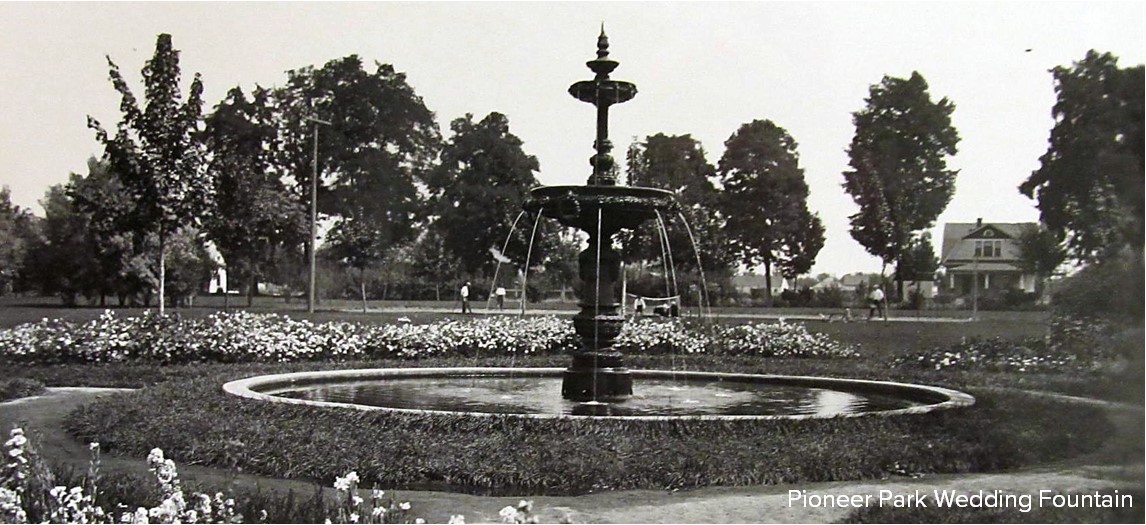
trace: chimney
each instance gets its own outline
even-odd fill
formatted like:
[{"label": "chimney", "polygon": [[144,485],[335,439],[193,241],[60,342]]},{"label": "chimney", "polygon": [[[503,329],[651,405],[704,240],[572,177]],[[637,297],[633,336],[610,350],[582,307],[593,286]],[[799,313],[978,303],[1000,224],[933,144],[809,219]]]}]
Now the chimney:
[{"label": "chimney", "polygon": [[982,227],[983,222],[982,218],[977,218],[976,227],[977,228]]}]

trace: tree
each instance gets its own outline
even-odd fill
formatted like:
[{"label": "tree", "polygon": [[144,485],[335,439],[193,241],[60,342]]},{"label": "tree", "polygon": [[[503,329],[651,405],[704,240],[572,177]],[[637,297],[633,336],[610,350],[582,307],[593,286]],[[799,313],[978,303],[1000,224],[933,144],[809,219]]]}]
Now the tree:
[{"label": "tree", "polygon": [[725,151],[719,163],[719,173],[724,190],[718,206],[726,219],[726,231],[739,261],[746,266],[764,265],[767,284],[767,301],[771,302],[772,276],[773,266],[778,267],[784,277],[791,279],[809,271],[824,242],[824,230],[821,220],[807,209],[808,188],[799,160],[796,142],[786,131],[769,120],[756,120],[741,126],[725,143]]},{"label": "tree", "polygon": [[37,232],[34,216],[27,210],[12,204],[9,187],[5,186],[0,189],[0,295],[19,289],[25,273],[25,264],[28,254],[28,250],[34,248]]},{"label": "tree", "polygon": [[1039,225],[1023,229],[1019,236],[1020,256],[1018,264],[1024,271],[1035,275],[1038,280],[1038,290],[1040,294],[1045,288],[1045,283],[1063,263],[1067,257],[1067,252],[1058,237],[1044,225]]},{"label": "tree", "polygon": [[130,297],[146,292],[141,288],[154,283],[154,274],[145,260],[154,249],[149,245],[148,232],[132,232],[132,220],[136,205],[134,198],[126,190],[120,176],[112,171],[108,162],[91,158],[88,162],[88,176],[73,175],[64,189],[67,204],[82,226],[84,234],[82,246],[90,260],[91,265],[85,268],[83,278],[85,295],[98,296],[100,304],[104,306],[107,294],[118,296],[122,305]]},{"label": "tree", "polygon": [[[445,249],[459,257],[462,269],[469,274],[492,270],[495,261],[490,252],[491,247],[501,251],[506,245],[507,232],[513,236],[504,254],[521,266],[531,254],[530,264],[540,264],[544,259],[542,246],[534,246],[533,253],[528,254],[532,227],[519,227],[510,232],[529,189],[538,185],[535,173],[540,169],[536,157],[526,154],[522,148],[523,142],[509,130],[508,117],[494,111],[476,123],[470,113],[450,123],[453,135],[444,145],[439,168],[429,181],[436,218],[434,224],[443,240]],[[535,239],[549,242],[551,228],[547,225],[544,231],[538,232]]]},{"label": "tree", "polygon": [[111,58],[107,57],[110,78],[121,99],[120,109],[123,115],[113,138],[97,120],[89,116],[88,122],[105,148],[105,157],[114,172],[121,176],[125,187],[136,201],[133,216],[134,228],[154,232],[158,241],[158,262],[159,314],[164,314],[166,253],[167,241],[175,231],[194,222],[206,210],[211,191],[211,185],[203,170],[202,149],[195,139],[202,108],[202,82],[198,73],[194,76],[186,102],[182,102],[180,83],[179,52],[173,48],[170,34],[160,34],[157,39],[155,53],[142,69],[146,103],[142,108]]},{"label": "tree", "polygon": [[[955,105],[946,98],[932,103],[925,79],[916,71],[907,80],[885,76],[880,84],[871,86],[865,108],[852,114],[857,131],[848,149],[850,170],[844,172],[844,188],[859,206],[859,211],[850,217],[851,236],[886,265],[898,261],[904,254],[916,232],[930,227],[952,198],[957,171],[946,169],[946,157],[956,154],[959,135],[950,122]],[[898,293],[902,296],[902,280],[897,280]]]},{"label": "tree", "polygon": [[939,269],[939,262],[931,243],[929,234],[925,233],[911,241],[903,256],[897,262],[896,271],[897,279],[904,281],[929,281],[934,279],[935,272]]},{"label": "tree", "polygon": [[[679,208],[662,214],[665,232],[660,233],[658,221],[649,221],[634,231],[617,235],[624,247],[623,256],[627,262],[651,263],[655,261],[668,267],[669,261],[662,261],[668,254],[672,266],[668,271],[699,272],[699,266],[710,271],[718,271],[728,266],[732,259],[722,228],[724,219],[717,211],[718,193],[714,184],[715,168],[707,161],[705,152],[700,143],[689,135],[670,136],[658,133],[630,145],[627,154],[627,177],[630,185],[664,189],[674,192]],[[662,233],[667,237],[667,245],[663,244]]]},{"label": "tree", "polygon": [[213,211],[206,222],[207,233],[222,255],[232,275],[242,274],[248,281],[248,307],[252,301],[258,285],[276,256],[292,245],[304,244],[308,230],[305,212],[300,202],[291,197],[281,180],[272,171],[271,152],[277,137],[269,91],[256,87],[250,101],[239,87],[229,91],[226,97],[206,119],[204,139],[209,155],[207,167],[214,185]]},{"label": "tree", "polygon": [[446,248],[444,240],[436,228],[428,228],[412,243],[410,256],[413,275],[418,278],[426,280],[432,285],[436,302],[441,300],[441,290],[450,282],[458,277],[460,270],[457,257]]},{"label": "tree", "polygon": [[370,222],[359,217],[352,216],[337,223],[328,235],[330,257],[342,264],[359,272],[358,279],[362,302],[363,312],[367,311],[366,273],[373,263],[381,260],[386,251],[386,247],[381,241],[383,234],[373,228]]},{"label": "tree", "polygon": [[1060,66],[1051,70],[1056,82],[1057,101],[1051,111],[1056,123],[1050,134],[1048,151],[1040,158],[1041,165],[1019,188],[1024,195],[1037,199],[1042,221],[1051,232],[1065,243],[1071,255],[1079,261],[1092,262],[1108,259],[1125,249],[1141,254],[1143,248],[1144,186],[1143,111],[1144,89],[1143,65],[1119,69],[1116,56],[1091,50],[1071,67]]},{"label": "tree", "polygon": [[[274,163],[279,171],[295,181],[295,195],[306,210],[310,207],[310,185],[315,161],[318,167],[318,212],[337,217],[339,222],[360,221],[364,224],[344,226],[343,230],[357,232],[339,238],[360,243],[359,234],[370,231],[377,237],[372,241],[382,247],[400,244],[416,233],[415,225],[424,218],[426,206],[419,193],[419,187],[439,150],[441,138],[433,114],[407,83],[405,75],[397,72],[392,65],[376,63],[373,72],[367,72],[357,54],[328,62],[320,69],[308,67],[288,72],[288,83],[274,93],[279,132]],[[311,122],[314,117],[331,123],[316,131]],[[314,140],[318,132],[318,160],[314,159]]]}]

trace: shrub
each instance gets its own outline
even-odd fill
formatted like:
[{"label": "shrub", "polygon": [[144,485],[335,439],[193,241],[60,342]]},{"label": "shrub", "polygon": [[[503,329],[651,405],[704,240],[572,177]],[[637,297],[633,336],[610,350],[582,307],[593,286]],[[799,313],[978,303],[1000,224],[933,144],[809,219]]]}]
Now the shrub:
[{"label": "shrub", "polygon": [[34,379],[20,378],[13,378],[15,379],[0,380],[0,401],[4,401],[39,395],[43,394],[46,389],[45,385],[40,381]]}]

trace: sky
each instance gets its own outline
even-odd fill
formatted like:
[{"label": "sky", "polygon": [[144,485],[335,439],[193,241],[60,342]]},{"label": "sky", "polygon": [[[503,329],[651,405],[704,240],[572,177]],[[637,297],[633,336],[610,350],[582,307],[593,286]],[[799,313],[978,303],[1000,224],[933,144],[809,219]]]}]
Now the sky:
[{"label": "sky", "polygon": [[841,187],[854,128],[851,114],[864,108],[869,88],[886,76],[907,78],[916,70],[928,81],[933,101],[946,97],[957,106],[951,119],[962,140],[947,166],[958,171],[955,195],[931,231],[937,240],[946,222],[1037,222],[1036,203],[1016,191],[1047,150],[1055,93],[1050,69],[1080,61],[1090,49],[1114,54],[1123,68],[1143,64],[1146,53],[1146,2],[1131,2],[800,2],[353,2],[168,3],[158,2],[0,3],[0,185],[9,186],[14,203],[42,214],[38,203],[49,186],[65,182],[71,172],[85,174],[87,158],[103,153],[85,122],[89,114],[112,128],[119,119],[118,96],[108,79],[107,55],[118,64],[138,96],[142,96],[140,69],[154,51],[156,35],[169,32],[180,53],[184,84],[201,72],[207,111],[220,101],[230,87],[283,86],[287,71],[352,55],[395,66],[434,113],[448,138],[450,121],[471,112],[477,120],[494,111],[505,114],[527,153],[539,158],[541,184],[582,184],[588,178],[595,130],[594,108],[567,95],[569,84],[593,77],[583,63],[595,57],[596,38],[603,23],[610,40],[611,58],[621,62],[611,78],[636,83],[637,97],[610,110],[610,136],[620,161],[629,142],[655,134],[689,134],[703,144],[709,163],[718,164],[725,140],[743,123],[769,118],[795,138],[810,193],[807,205],[825,221],[826,242],[811,273],[879,272],[882,264],[850,237],[848,219],[858,208]]}]

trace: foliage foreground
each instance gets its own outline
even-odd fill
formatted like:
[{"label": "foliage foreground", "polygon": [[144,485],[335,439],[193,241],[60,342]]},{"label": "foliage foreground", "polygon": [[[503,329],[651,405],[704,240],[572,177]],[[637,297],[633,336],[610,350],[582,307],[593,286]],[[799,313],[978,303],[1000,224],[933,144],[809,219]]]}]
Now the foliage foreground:
[{"label": "foliage foreground", "polygon": [[[248,522],[271,523],[299,522],[352,523],[426,523],[423,519],[413,517],[409,501],[399,501],[376,488],[369,491],[369,498],[363,497],[357,473],[352,471],[335,479],[333,497],[326,497],[320,486],[312,499],[296,502],[292,492],[284,498],[274,494],[266,496],[258,492],[239,494],[216,491],[212,494],[189,489],[181,483],[175,463],[157,447],[147,454],[148,480],[110,476],[101,473],[101,449],[99,443],[89,443],[91,457],[86,472],[78,475],[71,471],[53,471],[20,427],[14,427],[4,445],[7,461],[0,469],[0,523],[241,523]],[[537,517],[532,511],[532,501],[522,500],[517,506],[505,506],[499,513],[502,523],[537,523]],[[449,524],[465,524],[465,516],[450,515]]]}]

